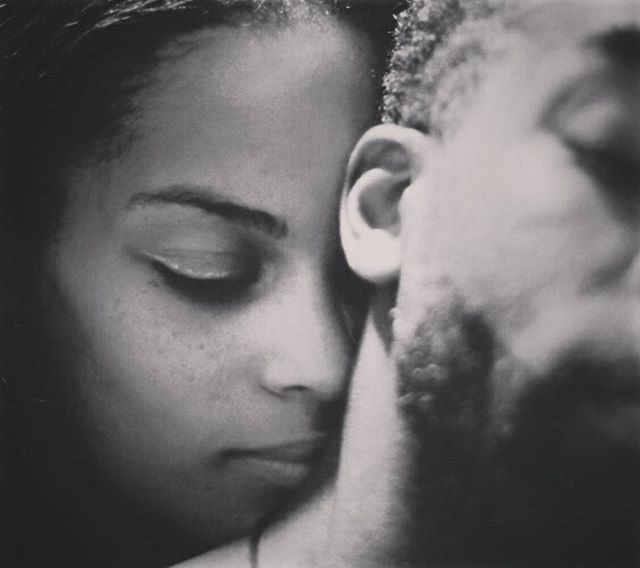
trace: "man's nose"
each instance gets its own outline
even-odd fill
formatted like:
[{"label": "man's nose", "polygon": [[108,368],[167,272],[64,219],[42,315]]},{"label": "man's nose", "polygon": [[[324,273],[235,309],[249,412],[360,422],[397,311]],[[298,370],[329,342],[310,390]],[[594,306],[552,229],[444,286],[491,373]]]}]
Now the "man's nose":
[{"label": "man's nose", "polygon": [[280,396],[289,396],[295,394],[307,395],[322,400],[333,400],[344,394],[351,355],[353,348],[349,339],[338,307],[332,296],[328,283],[308,281],[292,283],[279,293],[272,306],[274,313],[268,320],[274,322],[269,331],[265,330],[268,335],[266,354],[267,359],[262,378],[262,387]]}]

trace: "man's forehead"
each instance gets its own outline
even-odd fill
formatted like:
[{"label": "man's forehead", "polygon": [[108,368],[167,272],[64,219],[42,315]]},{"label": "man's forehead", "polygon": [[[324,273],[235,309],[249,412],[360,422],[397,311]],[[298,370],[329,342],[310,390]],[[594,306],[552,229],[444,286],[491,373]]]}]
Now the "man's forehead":
[{"label": "man's forehead", "polygon": [[553,47],[559,44],[589,47],[599,38],[620,29],[636,30],[640,34],[640,3],[636,0],[518,0],[520,26],[529,38],[542,45]]},{"label": "man's forehead", "polygon": [[[608,80],[639,77],[640,71],[640,2],[633,0],[507,0],[507,4],[515,7],[510,29],[517,28],[516,42],[507,54],[507,65],[497,62],[498,76],[506,75],[498,88],[510,90],[509,85],[521,84],[520,79],[527,86],[524,98],[533,100],[545,98],[567,83],[588,81],[596,78],[609,76]],[[609,88],[610,95],[616,90]]]}]

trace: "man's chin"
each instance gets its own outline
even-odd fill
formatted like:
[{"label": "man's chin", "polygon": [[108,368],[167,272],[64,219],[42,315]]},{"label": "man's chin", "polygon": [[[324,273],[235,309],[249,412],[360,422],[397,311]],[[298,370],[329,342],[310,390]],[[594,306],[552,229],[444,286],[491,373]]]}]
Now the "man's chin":
[{"label": "man's chin", "polygon": [[[414,466],[403,497],[412,510],[415,557],[442,565],[543,566],[637,566],[640,553],[640,398],[610,384],[635,384],[639,366],[632,360],[591,361],[587,358],[567,358],[543,376],[533,376],[499,344],[482,317],[467,310],[459,296],[443,287],[437,305],[424,311],[425,322],[410,339],[395,346],[400,382],[400,402],[414,438],[416,450]],[[516,385],[511,393],[495,386]]]},{"label": "man's chin", "polygon": [[487,486],[492,489],[494,498],[485,511],[485,517],[493,526],[490,531],[482,530],[493,549],[487,552],[488,559],[495,557],[506,563],[569,566],[637,566],[640,558],[640,454],[638,411],[621,396],[600,397],[597,388],[588,388],[589,379],[583,376],[581,381],[577,369],[591,374],[580,362],[571,379],[552,375],[544,379],[532,378],[533,388],[516,401],[509,426],[502,429],[505,434],[490,441],[487,456]]}]

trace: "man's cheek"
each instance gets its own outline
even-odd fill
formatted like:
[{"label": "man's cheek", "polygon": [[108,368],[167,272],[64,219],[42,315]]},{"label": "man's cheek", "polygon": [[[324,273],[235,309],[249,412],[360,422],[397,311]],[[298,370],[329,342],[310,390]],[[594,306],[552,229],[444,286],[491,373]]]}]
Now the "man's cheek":
[{"label": "man's cheek", "polygon": [[[449,276],[473,308],[482,311],[507,333],[512,333],[537,310],[558,302],[571,301],[578,295],[621,284],[624,268],[630,264],[637,248],[637,239],[614,215],[590,180],[576,171],[569,158],[558,160],[558,143],[543,137],[526,145],[515,154],[537,158],[527,160],[519,167],[510,163],[492,172],[486,163],[472,175],[467,171],[459,172],[451,185],[424,198],[427,212],[409,242],[403,278],[407,290],[417,288],[416,283],[436,270]],[[534,165],[540,171],[534,177],[522,174]],[[547,179],[544,172],[553,172],[553,178]]]}]

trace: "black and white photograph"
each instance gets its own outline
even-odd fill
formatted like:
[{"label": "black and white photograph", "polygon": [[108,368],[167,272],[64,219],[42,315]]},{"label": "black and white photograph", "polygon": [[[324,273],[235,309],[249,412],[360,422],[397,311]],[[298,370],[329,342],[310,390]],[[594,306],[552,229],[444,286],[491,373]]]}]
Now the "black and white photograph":
[{"label": "black and white photograph", "polygon": [[640,0],[0,0],[0,568],[640,568]]}]

